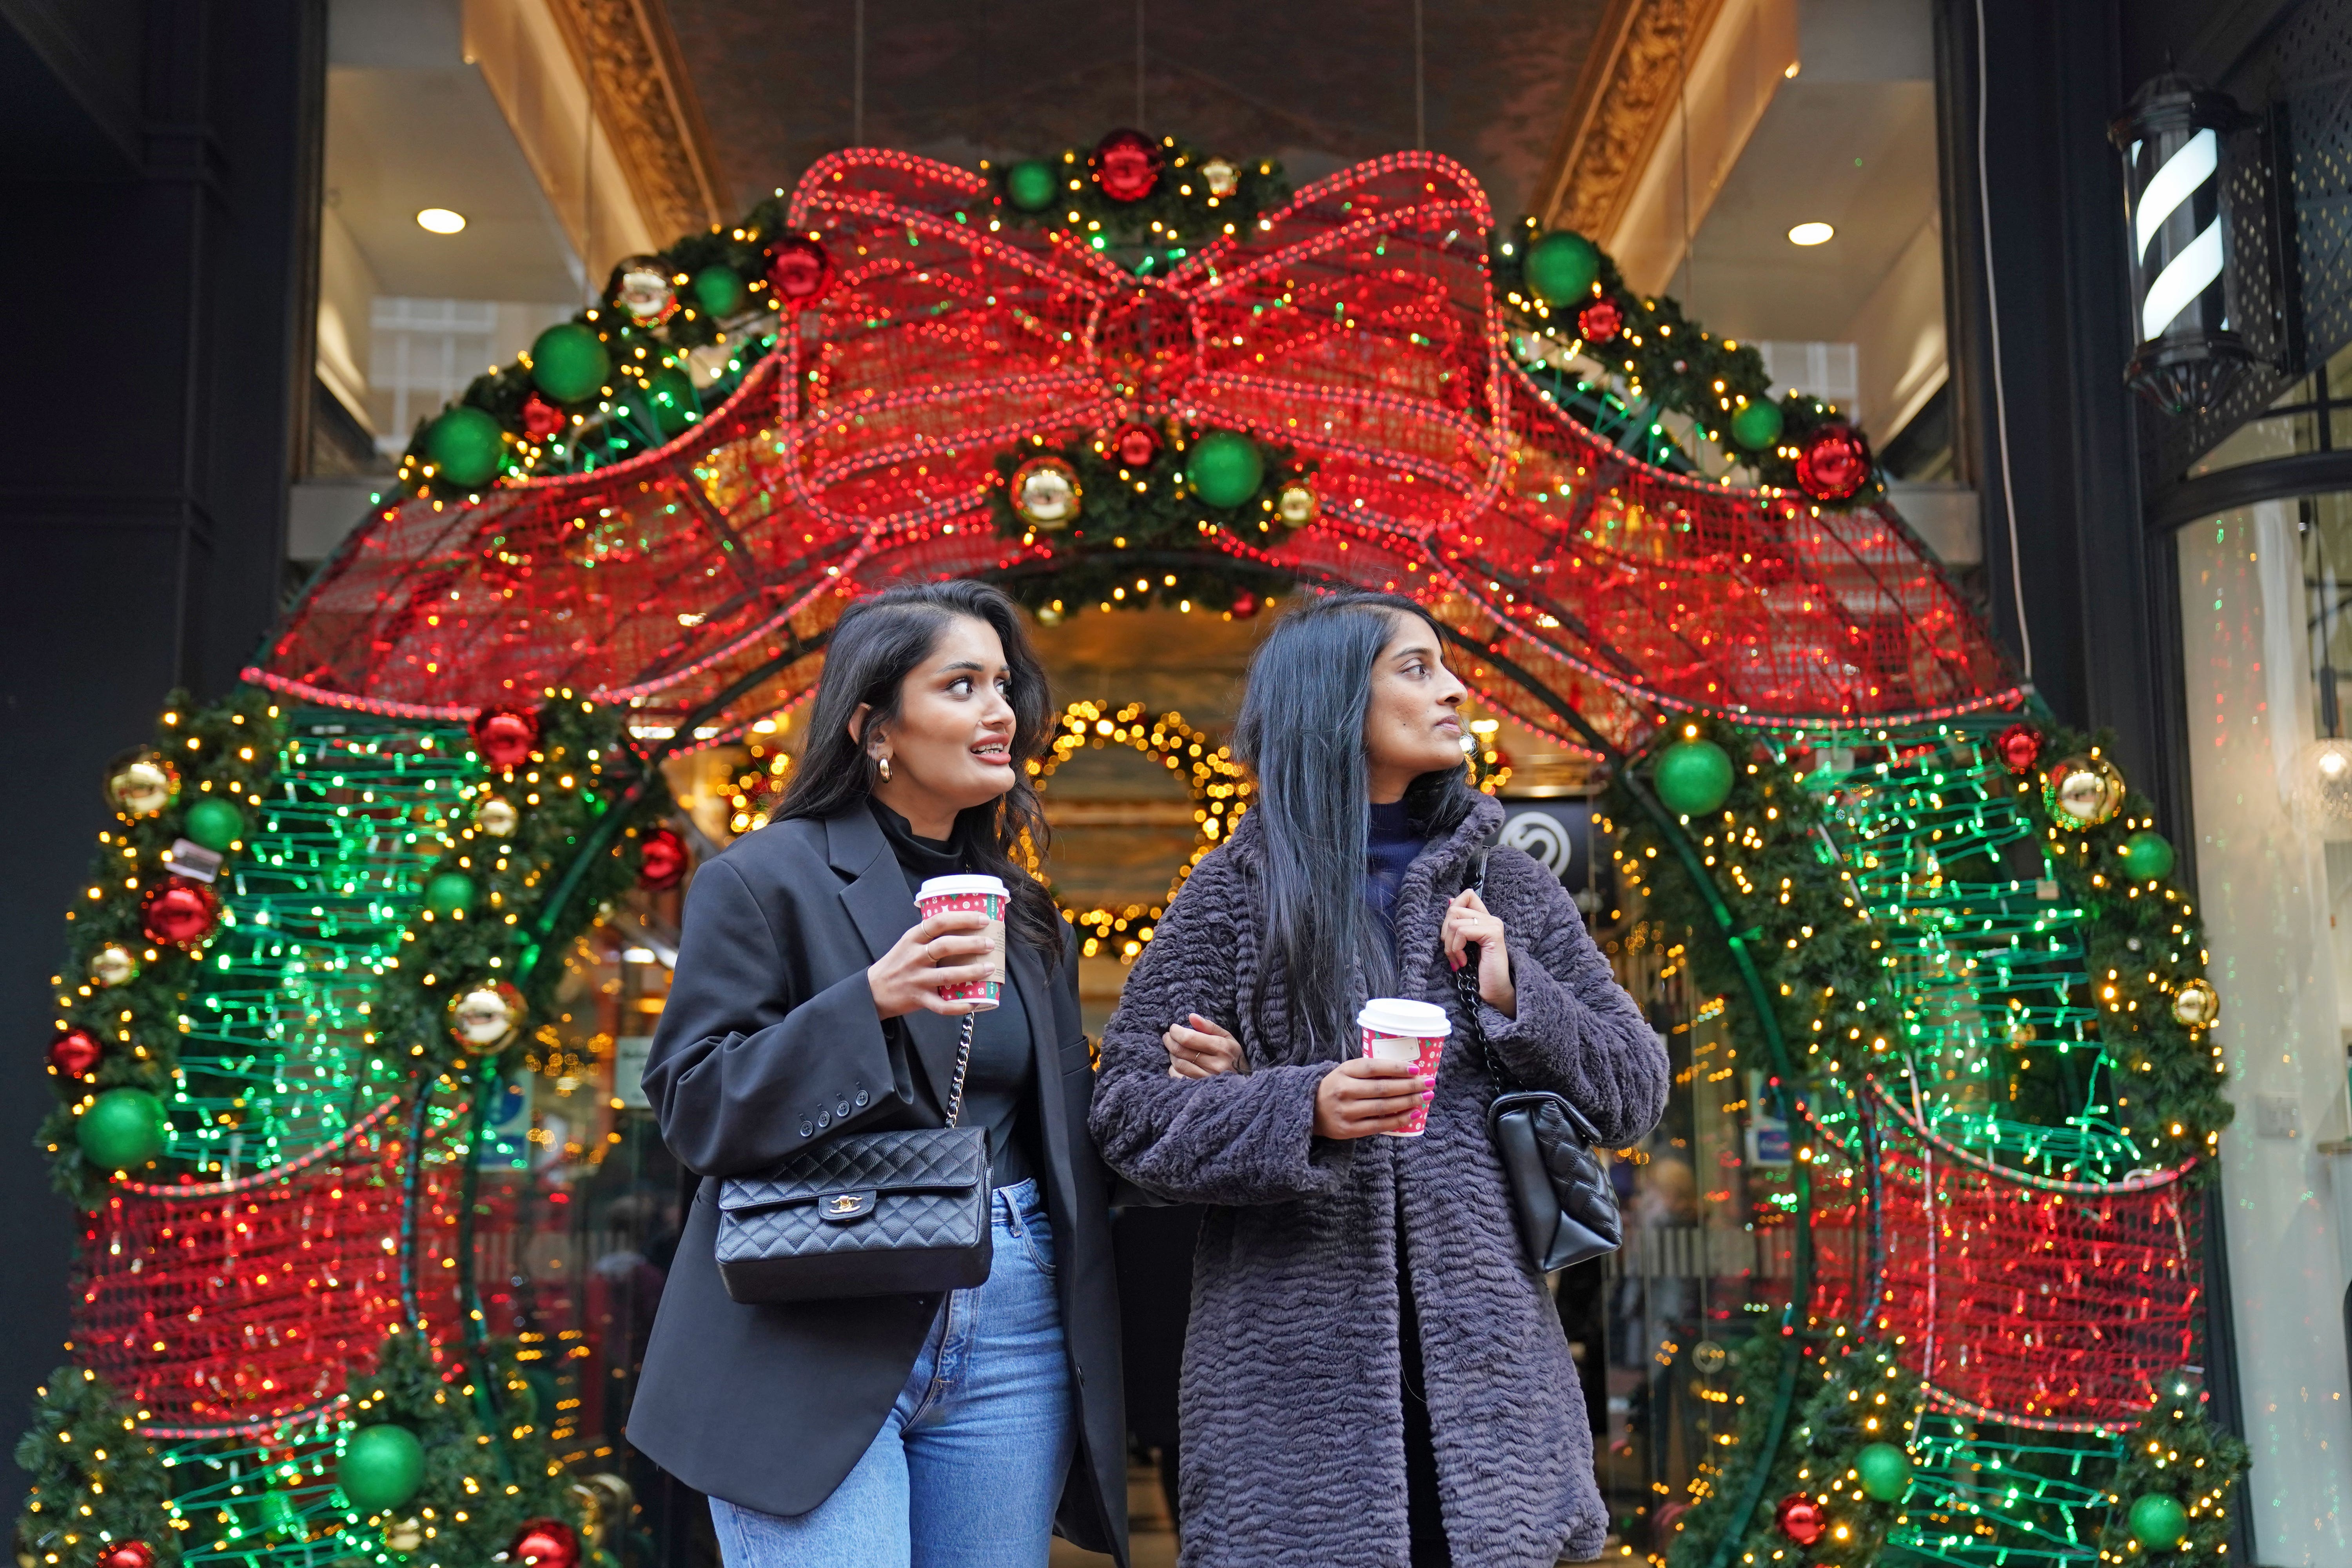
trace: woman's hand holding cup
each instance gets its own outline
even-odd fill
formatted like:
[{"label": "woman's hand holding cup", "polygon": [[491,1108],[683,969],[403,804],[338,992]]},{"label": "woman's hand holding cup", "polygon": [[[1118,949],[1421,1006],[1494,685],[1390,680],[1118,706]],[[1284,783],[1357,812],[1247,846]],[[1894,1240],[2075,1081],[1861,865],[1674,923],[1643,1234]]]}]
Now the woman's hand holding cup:
[{"label": "woman's hand holding cup", "polygon": [[1433,1082],[1423,1078],[1416,1061],[1360,1058],[1343,1062],[1323,1077],[1317,1087],[1313,1131],[1318,1136],[1343,1141],[1405,1131],[1433,1097]]},{"label": "woman's hand holding cup", "polygon": [[911,928],[866,973],[878,1016],[886,1020],[921,1009],[957,1017],[992,1005],[967,998],[950,1000],[940,995],[942,989],[986,980],[997,973],[995,953],[1002,950],[990,929],[998,923],[979,910],[955,910],[930,916]]}]

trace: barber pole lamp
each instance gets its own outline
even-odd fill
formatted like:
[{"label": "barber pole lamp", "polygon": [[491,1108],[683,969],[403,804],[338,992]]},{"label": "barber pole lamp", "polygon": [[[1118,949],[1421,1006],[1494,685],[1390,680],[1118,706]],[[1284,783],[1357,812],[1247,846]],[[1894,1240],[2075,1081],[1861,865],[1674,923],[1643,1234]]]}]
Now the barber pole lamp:
[{"label": "barber pole lamp", "polygon": [[2193,90],[2184,78],[2168,73],[2146,83],[2109,134],[2126,158],[2127,237],[2132,260],[2138,345],[2126,368],[2126,379],[2170,416],[2204,410],[2216,400],[2251,358],[2243,342],[2229,323],[2224,285],[2230,251],[2228,219],[2222,210],[2220,173],[2221,136],[2246,121],[2227,95]]}]

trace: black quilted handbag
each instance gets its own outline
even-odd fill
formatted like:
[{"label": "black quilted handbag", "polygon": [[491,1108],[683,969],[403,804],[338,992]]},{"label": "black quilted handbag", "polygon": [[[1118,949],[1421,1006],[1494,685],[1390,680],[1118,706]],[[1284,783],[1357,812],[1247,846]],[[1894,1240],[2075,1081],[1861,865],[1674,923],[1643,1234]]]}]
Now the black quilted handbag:
[{"label": "black quilted handbag", "polygon": [[[1499,1091],[1487,1111],[1487,1125],[1509,1187],[1518,1232],[1538,1271],[1549,1273],[1617,1250],[1622,1243],[1622,1223],[1614,1189],[1594,1149],[1601,1141],[1596,1128],[1568,1099],[1554,1091],[1516,1088],[1484,1032],[1479,1012],[1475,961],[1453,972],[1467,1033],[1475,1040]],[[1474,861],[1473,886],[1482,892],[1486,854],[1482,848]]]},{"label": "black quilted handbag", "polygon": [[728,1294],[740,1304],[773,1304],[814,1300],[939,1292],[984,1284],[992,1265],[990,1165],[985,1130],[958,1126],[975,1020],[965,1016],[946,1127],[841,1136],[814,1146],[761,1176],[729,1178],[720,1184],[716,1258]]}]

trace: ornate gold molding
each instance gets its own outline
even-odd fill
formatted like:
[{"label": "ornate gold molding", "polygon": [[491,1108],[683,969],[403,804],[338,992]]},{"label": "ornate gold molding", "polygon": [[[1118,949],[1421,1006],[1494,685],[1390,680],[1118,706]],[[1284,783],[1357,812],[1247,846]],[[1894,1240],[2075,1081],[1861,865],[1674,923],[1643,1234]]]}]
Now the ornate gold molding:
[{"label": "ornate gold molding", "polygon": [[548,0],[590,94],[594,112],[644,218],[664,245],[685,232],[728,221],[724,189],[700,112],[661,0]]},{"label": "ornate gold molding", "polygon": [[1606,236],[1622,213],[1638,174],[1675,111],[1687,60],[1712,25],[1722,0],[1612,0],[1580,69],[1560,140],[1538,186],[1537,212],[1548,226],[1566,226],[1597,238]]}]

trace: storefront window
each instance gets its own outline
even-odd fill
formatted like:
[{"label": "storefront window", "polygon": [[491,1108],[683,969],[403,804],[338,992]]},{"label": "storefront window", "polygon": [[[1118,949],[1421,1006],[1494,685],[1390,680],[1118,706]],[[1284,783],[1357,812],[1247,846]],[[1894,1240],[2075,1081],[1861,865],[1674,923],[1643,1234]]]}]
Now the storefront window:
[{"label": "storefront window", "polygon": [[2189,468],[2192,477],[2304,453],[2352,449],[2352,347],[2337,353],[2325,368],[2298,382],[2284,393],[2263,416],[2246,423]]},{"label": "storefront window", "polygon": [[2337,682],[2352,667],[2352,496],[2337,494],[2266,501],[2189,525],[2178,535],[2187,710],[2200,910],[2222,1005],[2213,1038],[2222,1048],[2239,1117],[2221,1142],[2244,1419],[2254,1456],[2248,1495],[2259,1562],[2347,1561],[2346,1452],[2352,1451],[2352,1395],[2346,1363],[2346,1235],[2352,1230],[2352,1111],[2347,1110],[2346,1040],[2352,1039],[2352,757]]}]

